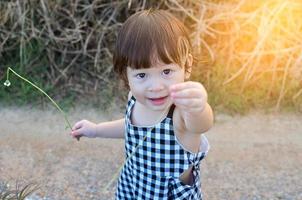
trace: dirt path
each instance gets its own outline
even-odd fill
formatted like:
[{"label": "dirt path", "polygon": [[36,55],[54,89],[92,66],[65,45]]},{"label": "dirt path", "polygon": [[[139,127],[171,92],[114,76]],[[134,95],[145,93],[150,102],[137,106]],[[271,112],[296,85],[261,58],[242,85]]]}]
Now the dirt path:
[{"label": "dirt path", "polygon": [[[0,183],[8,180],[12,186],[15,180],[38,181],[42,186],[40,190],[28,199],[62,200],[113,199],[115,187],[111,187],[106,193],[102,189],[121,165],[123,161],[124,140],[104,139],[82,139],[79,143],[68,136],[69,131],[64,129],[64,121],[61,115],[55,111],[46,111],[12,108],[7,109],[0,107]],[[202,185],[205,199],[212,200],[242,200],[249,199],[256,200],[269,199],[302,200],[302,116],[292,114],[268,115],[256,113],[243,117],[238,116],[232,117],[221,114],[217,115],[215,126],[206,134],[211,145],[209,156],[202,162]],[[69,116],[71,123],[83,118],[98,122],[121,117],[121,113],[115,111],[111,114],[98,112],[92,110],[86,111],[80,109],[71,112]]]}]

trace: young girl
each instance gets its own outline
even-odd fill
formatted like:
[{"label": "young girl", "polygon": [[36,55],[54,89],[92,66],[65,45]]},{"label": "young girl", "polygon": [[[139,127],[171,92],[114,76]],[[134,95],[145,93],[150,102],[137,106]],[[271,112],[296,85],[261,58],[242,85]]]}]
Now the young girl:
[{"label": "young girl", "polygon": [[185,27],[180,21],[166,11],[160,10],[145,10],[132,15],[123,25],[118,35],[113,61],[115,71],[125,82],[129,90],[128,101],[125,118],[114,121],[96,124],[85,120],[80,121],[75,124],[71,135],[75,137],[87,136],[85,137],[125,138],[126,159],[118,181],[116,199],[143,200],[150,199],[177,199],[196,200],[202,198],[199,163],[206,155],[209,149],[208,141],[202,133],[208,130],[213,124],[213,111],[207,102],[207,93],[202,84],[197,82],[187,81],[190,75],[193,62],[192,49]]}]

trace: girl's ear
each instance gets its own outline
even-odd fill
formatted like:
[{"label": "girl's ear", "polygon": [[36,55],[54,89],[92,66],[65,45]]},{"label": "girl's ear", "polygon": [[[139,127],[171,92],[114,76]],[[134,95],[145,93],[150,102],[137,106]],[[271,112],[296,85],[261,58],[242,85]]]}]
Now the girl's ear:
[{"label": "girl's ear", "polygon": [[189,53],[186,61],[186,65],[185,68],[186,66],[185,73],[185,78],[187,81],[190,77],[192,69],[193,62],[193,58],[192,54]]}]

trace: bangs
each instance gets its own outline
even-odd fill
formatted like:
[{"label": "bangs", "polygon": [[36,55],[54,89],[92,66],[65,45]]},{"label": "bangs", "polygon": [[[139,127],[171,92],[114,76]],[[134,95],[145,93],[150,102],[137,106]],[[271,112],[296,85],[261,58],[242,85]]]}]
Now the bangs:
[{"label": "bangs", "polygon": [[186,29],[180,21],[172,15],[164,11],[146,11],[137,13],[130,17],[125,23],[119,33],[116,49],[116,54],[114,57],[114,64],[117,68],[121,67],[122,68],[130,67],[134,69],[148,68],[157,61],[161,61],[167,64],[174,63],[184,66],[185,58],[191,50],[191,46]]}]

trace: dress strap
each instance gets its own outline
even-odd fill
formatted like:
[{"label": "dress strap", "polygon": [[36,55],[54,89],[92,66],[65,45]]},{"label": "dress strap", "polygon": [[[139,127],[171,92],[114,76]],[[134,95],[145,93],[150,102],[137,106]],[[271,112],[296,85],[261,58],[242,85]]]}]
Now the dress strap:
[{"label": "dress strap", "polygon": [[135,104],[136,98],[135,100],[134,96],[130,96],[132,97],[128,100],[126,111],[125,113],[127,117],[130,117],[133,105]]},{"label": "dress strap", "polygon": [[135,97],[132,95],[130,99],[130,100],[135,101],[136,101]]},{"label": "dress strap", "polygon": [[167,115],[167,117],[172,119],[173,118],[173,114],[175,107],[175,106],[176,105],[172,104],[169,109],[169,111]]}]

